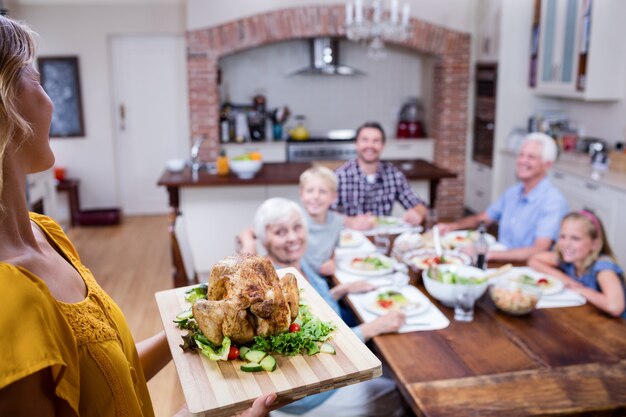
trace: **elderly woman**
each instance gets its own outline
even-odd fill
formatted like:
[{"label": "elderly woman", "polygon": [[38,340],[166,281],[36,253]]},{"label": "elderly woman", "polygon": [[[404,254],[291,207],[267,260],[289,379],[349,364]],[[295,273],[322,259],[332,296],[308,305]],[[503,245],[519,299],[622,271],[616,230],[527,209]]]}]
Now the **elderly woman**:
[{"label": "elderly woman", "polygon": [[[272,198],[265,201],[257,210],[254,220],[256,238],[266,250],[268,256],[277,268],[294,267],[301,271],[315,289],[337,313],[341,315],[338,300],[349,293],[368,291],[374,289],[372,285],[364,281],[338,285],[330,289],[325,280],[321,277],[304,261],[307,239],[307,228],[305,218],[298,204],[283,198]],[[402,416],[404,412],[393,381],[385,377],[311,396],[287,406],[272,414],[277,416],[292,414],[318,416],[322,415],[343,416]],[[380,334],[397,331],[404,323],[404,315],[399,312],[392,312],[373,321],[353,328],[354,332],[364,341]],[[243,245],[242,252],[251,251],[255,242],[252,231],[248,230],[239,235]]]},{"label": "elderly woman", "polygon": [[[171,355],[163,332],[135,345],[129,327],[120,309],[98,284],[92,274],[82,263],[74,247],[59,225],[50,218],[29,212],[25,194],[27,174],[48,170],[55,161],[48,138],[53,107],[52,102],[40,85],[38,73],[32,64],[34,57],[34,35],[27,26],[0,15],[0,307],[0,348],[3,356],[0,362],[0,416],[154,416],[146,381],[170,361]],[[275,398],[275,393],[259,397],[244,416],[264,416]]]}]

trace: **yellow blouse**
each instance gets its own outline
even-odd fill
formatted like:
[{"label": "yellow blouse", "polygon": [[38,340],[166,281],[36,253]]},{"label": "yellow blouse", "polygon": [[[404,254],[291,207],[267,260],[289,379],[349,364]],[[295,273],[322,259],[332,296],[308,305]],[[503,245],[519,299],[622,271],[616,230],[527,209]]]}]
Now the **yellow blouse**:
[{"label": "yellow blouse", "polygon": [[52,295],[43,281],[26,269],[0,262],[0,350],[2,357],[0,364],[0,389],[20,379],[46,368],[50,368],[54,379],[56,396],[69,404],[76,414],[82,417],[99,416],[150,416],[154,415],[145,379],[130,331],[121,310],[96,282],[92,274],[81,262],[75,249],[59,225],[46,216],[31,213],[31,219],[46,233],[49,240],[82,276],[88,291],[86,298],[81,302],[70,304],[58,301]]}]

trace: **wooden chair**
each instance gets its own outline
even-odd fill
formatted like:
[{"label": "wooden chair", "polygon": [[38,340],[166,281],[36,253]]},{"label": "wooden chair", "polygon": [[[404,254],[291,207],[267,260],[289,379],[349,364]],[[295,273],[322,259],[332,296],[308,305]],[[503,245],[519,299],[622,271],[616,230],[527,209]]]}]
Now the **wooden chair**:
[{"label": "wooden chair", "polygon": [[198,282],[197,274],[193,265],[193,260],[190,245],[188,241],[184,220],[181,214],[176,215],[172,214],[172,219],[168,227],[170,236],[172,259],[174,269],[173,276],[174,287],[178,287],[190,285]]}]

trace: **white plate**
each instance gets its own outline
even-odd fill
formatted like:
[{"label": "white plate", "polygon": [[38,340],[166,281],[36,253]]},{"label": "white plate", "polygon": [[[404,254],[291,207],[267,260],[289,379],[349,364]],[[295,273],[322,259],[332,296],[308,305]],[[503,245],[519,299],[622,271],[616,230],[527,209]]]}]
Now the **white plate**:
[{"label": "white plate", "polygon": [[341,232],[339,242],[339,248],[354,248],[359,246],[364,242],[365,236],[361,233],[357,231],[349,230],[345,230]]},{"label": "white plate", "polygon": [[[393,272],[394,261],[390,258],[386,256],[379,254],[365,254],[367,255],[353,256],[346,259],[340,263],[340,268],[350,273],[357,275],[371,277],[376,276],[380,276],[389,274]],[[358,258],[364,258],[367,257],[377,257],[382,260],[388,263],[391,267],[377,270],[366,270],[355,268],[352,265],[353,261]]]},{"label": "white plate", "polygon": [[387,288],[383,290],[374,291],[366,295],[363,299],[363,307],[370,312],[379,315],[384,315],[393,310],[380,307],[377,301],[377,296],[390,290],[399,292],[406,297],[409,302],[413,304],[412,306],[401,310],[406,316],[412,316],[424,313],[429,310],[431,303],[424,297],[419,297],[419,294],[414,287],[406,286],[399,290]]},{"label": "white plate", "polygon": [[[442,244],[447,247],[454,249],[473,244],[474,240],[478,237],[478,232],[473,230],[460,230],[456,231],[453,231],[446,234],[442,237]],[[486,233],[485,235],[488,245],[491,246],[496,243],[496,238],[492,235]]]},{"label": "white plate", "polygon": [[375,226],[375,228],[380,229],[385,229],[399,227],[407,226],[407,225],[402,218],[390,216],[377,216]]},{"label": "white plate", "polygon": [[549,286],[545,286],[537,285],[542,291],[542,295],[550,296],[558,293],[564,290],[564,286],[563,282],[551,276],[539,272],[529,268],[517,269],[519,270],[514,269],[504,276],[509,279],[515,279],[522,275],[527,275],[531,277],[536,281],[540,279],[540,278],[544,278],[548,280],[550,284]]},{"label": "white plate", "polygon": [[[438,257],[433,249],[419,249],[414,251],[410,251],[403,255],[403,262],[415,269],[419,269],[422,270],[427,269],[431,266],[424,263],[426,259]],[[443,251],[443,257],[448,259],[444,264],[468,265],[471,264],[471,260],[468,255],[462,253],[457,251],[446,251]]]},{"label": "white plate", "polygon": [[394,241],[394,250],[400,253],[405,253],[410,250],[414,250],[422,247],[424,243],[423,243],[421,234],[417,232],[408,231],[400,234]]}]

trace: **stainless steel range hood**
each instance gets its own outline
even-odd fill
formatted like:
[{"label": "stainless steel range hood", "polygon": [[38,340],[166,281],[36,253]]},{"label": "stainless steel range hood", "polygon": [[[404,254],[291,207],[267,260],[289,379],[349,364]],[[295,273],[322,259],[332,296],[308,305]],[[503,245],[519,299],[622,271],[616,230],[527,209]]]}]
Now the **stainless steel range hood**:
[{"label": "stainless steel range hood", "polygon": [[311,61],[309,67],[304,68],[293,73],[290,75],[343,75],[348,76],[365,74],[364,72],[348,66],[339,64],[339,42],[338,38],[322,37],[320,38],[314,38],[310,40],[310,51]]}]

